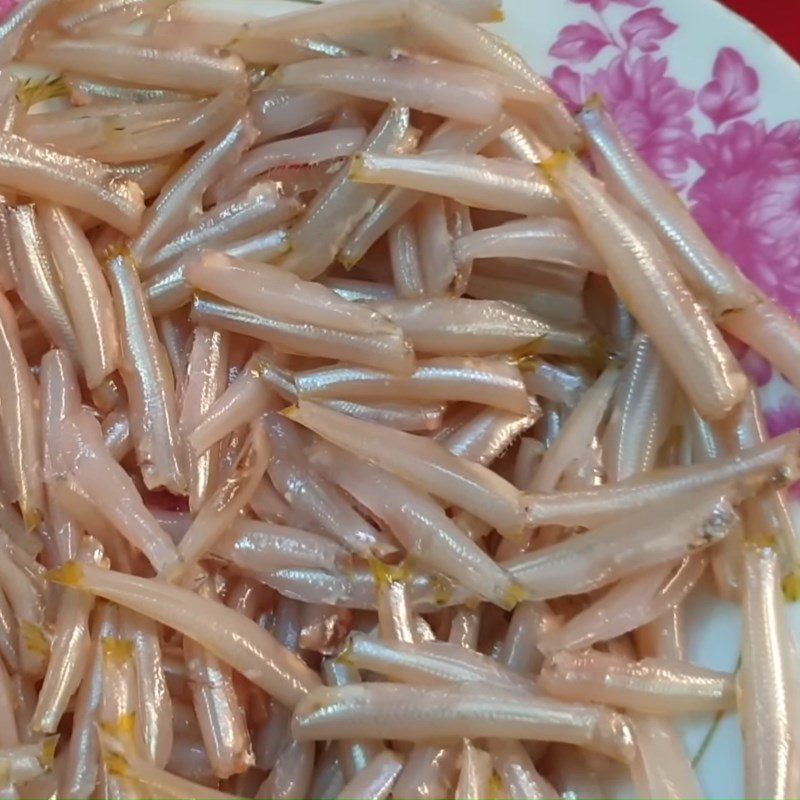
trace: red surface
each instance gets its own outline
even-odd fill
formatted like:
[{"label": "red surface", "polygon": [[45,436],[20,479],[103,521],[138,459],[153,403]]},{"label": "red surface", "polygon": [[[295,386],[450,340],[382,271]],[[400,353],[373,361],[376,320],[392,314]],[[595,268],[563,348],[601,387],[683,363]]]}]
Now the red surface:
[{"label": "red surface", "polygon": [[724,4],[754,23],[769,35],[797,60],[800,61],[800,0],[721,0]]}]

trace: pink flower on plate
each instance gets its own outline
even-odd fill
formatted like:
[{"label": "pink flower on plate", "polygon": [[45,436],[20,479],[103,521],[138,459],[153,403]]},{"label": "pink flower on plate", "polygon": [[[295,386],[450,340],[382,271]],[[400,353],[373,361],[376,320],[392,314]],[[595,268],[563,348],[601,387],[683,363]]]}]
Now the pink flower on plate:
[{"label": "pink flower on plate", "polygon": [[744,371],[755,383],[759,387],[763,387],[769,383],[773,374],[773,369],[769,361],[753,350],[748,349],[740,360],[741,365]]},{"label": "pink flower on plate", "polygon": [[757,72],[747,64],[739,51],[732,48],[722,48],[715,61],[713,69],[713,79],[702,88],[698,95],[698,104],[703,113],[710,118],[717,128],[724,123],[745,115],[756,108],[759,101],[757,93],[759,88],[759,80]]},{"label": "pink flower on plate", "polygon": [[570,0],[571,2],[579,4],[590,5],[594,11],[600,12],[606,9],[611,3],[618,3],[629,6],[642,7],[646,6],[651,0]]},{"label": "pink flower on plate", "polygon": [[17,6],[19,4],[19,0],[0,0],[0,19],[4,18],[14,10]]},{"label": "pink flower on plate", "polygon": [[584,77],[573,69],[564,65],[556,67],[549,82],[552,87],[561,97],[565,102],[572,112],[577,111],[585,100],[584,81]]},{"label": "pink flower on plate", "polygon": [[795,315],[800,317],[800,122],[785,122],[769,132],[763,121],[753,124],[738,119],[717,133],[701,136],[694,154],[704,173],[688,191],[693,213],[715,244],[732,258],[765,292]]},{"label": "pink flower on plate", "polygon": [[550,49],[549,54],[555,57],[563,59],[573,63],[582,63],[590,61],[603,49],[611,44],[611,40],[602,30],[587,22],[567,26],[562,29],[556,42]]},{"label": "pink flower on plate", "polygon": [[676,31],[678,27],[664,16],[662,9],[653,7],[636,12],[621,25],[620,32],[628,45],[637,48],[643,52],[654,52],[660,48],[660,42]]},{"label": "pink flower on plate", "polygon": [[773,372],[771,364],[763,357],[743,344],[733,337],[725,337],[732,351],[740,363],[744,371],[754,382],[758,387],[762,387],[768,384],[772,378]]},{"label": "pink flower on plate", "polygon": [[574,109],[596,92],[601,96],[622,130],[648,163],[665,178],[675,180],[686,171],[694,144],[693,123],[689,115],[694,99],[694,93],[680,86],[675,79],[667,75],[668,60],[645,54],[629,64],[623,55],[615,57],[608,66],[590,75],[581,75],[567,66],[560,66],[553,72],[552,85]]}]

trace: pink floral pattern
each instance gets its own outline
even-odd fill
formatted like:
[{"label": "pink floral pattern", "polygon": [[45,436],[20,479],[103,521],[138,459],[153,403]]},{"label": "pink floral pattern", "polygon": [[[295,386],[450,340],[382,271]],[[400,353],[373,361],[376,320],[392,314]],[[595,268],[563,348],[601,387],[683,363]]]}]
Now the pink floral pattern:
[{"label": "pink floral pattern", "polygon": [[601,50],[613,43],[603,31],[587,22],[583,22],[575,25],[568,25],[561,31],[559,38],[550,51],[552,55],[565,59],[574,63],[591,62]]},{"label": "pink floral pattern", "polygon": [[660,49],[660,41],[669,36],[677,30],[677,26],[665,18],[660,8],[648,8],[634,14],[621,25],[620,32],[623,38],[629,47],[634,47],[644,52],[652,52]]},{"label": "pink floral pattern", "polygon": [[733,352],[739,360],[745,372],[753,381],[757,387],[761,388],[767,386],[770,382],[773,376],[771,366],[767,360],[754,351],[749,349],[736,339],[729,338],[728,342]]},{"label": "pink floral pattern", "polygon": [[777,436],[790,430],[800,427],[800,400],[793,397],[785,397],[772,408],[765,413],[765,419],[768,430],[771,436]]},{"label": "pink floral pattern", "polygon": [[748,66],[739,52],[731,48],[722,48],[713,67],[713,79],[702,88],[698,95],[698,104],[703,113],[719,126],[730,120],[747,114],[755,109],[758,104],[759,79],[755,70]]},{"label": "pink floral pattern", "polygon": [[591,6],[594,11],[603,11],[610,5],[615,2],[621,4],[632,6],[637,6],[641,7],[648,4],[649,0],[573,0],[571,1],[580,4],[587,4]]},{"label": "pink floral pattern", "polygon": [[601,95],[623,131],[645,159],[655,170],[673,183],[679,183],[682,175],[689,167],[690,154],[695,141],[692,119],[688,115],[694,104],[694,93],[680,86],[675,79],[667,75],[668,63],[666,58],[656,58],[648,53],[631,60],[625,52],[616,56],[607,66],[592,73],[580,75],[569,66],[556,67],[552,81],[555,87],[575,109],[595,93]]},{"label": "pink floral pattern", "polygon": [[738,119],[714,133],[701,136],[693,155],[704,171],[688,192],[691,206],[696,218],[721,249],[736,259],[743,270],[766,292],[796,315],[800,317],[800,122],[788,122],[769,130],[763,121],[752,123]]},{"label": "pink floral pattern", "polygon": [[[678,30],[660,8],[650,7],[635,12],[624,21],[616,33],[609,28],[597,4],[591,3],[595,21],[565,26],[549,54],[568,63],[555,68],[551,82],[574,110],[594,94],[601,95],[623,131],[653,168],[676,185],[690,165],[690,155],[696,139],[690,114],[695,101],[695,93],[681,86],[668,73],[668,58],[655,56],[662,41]],[[575,68],[578,64],[590,63],[606,46],[616,51],[606,66],[579,72]],[[649,0],[636,4],[645,7]]]},{"label": "pink floral pattern", "polygon": [[[760,82],[758,73],[738,50],[725,46],[717,53],[709,79],[703,86],[683,86],[671,73],[669,59],[663,52],[661,44],[678,30],[667,10],[652,0],[567,0],[583,8],[583,19],[562,29],[549,54],[561,62],[552,73],[551,83],[572,108],[577,108],[594,93],[600,94],[620,127],[650,166],[684,194],[695,217],[718,247],[736,261],[745,273],[766,293],[800,318],[800,119],[771,127],[758,115]],[[780,384],[777,393],[770,391],[766,415],[772,434],[800,426],[800,396],[784,384],[763,358],[738,345],[736,350],[745,369],[759,386]],[[605,12],[616,5],[615,20],[624,6],[632,7],[619,24],[610,25]]]}]

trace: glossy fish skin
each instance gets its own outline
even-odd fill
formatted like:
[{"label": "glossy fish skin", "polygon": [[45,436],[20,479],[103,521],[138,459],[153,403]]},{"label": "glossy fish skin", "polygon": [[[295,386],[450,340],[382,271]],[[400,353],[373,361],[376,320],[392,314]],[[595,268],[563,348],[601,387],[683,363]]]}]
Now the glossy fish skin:
[{"label": "glossy fish skin", "polygon": [[588,326],[582,325],[571,326],[554,323],[530,313],[522,307],[508,302],[449,297],[420,300],[403,299],[372,304],[375,310],[401,327],[407,339],[421,352],[440,355],[490,355],[530,346],[538,353],[579,358],[589,356],[597,349],[598,341]]},{"label": "glossy fish skin", "polygon": [[0,179],[5,186],[54,203],[61,203],[88,213],[128,235],[136,234],[144,209],[143,192],[136,183],[116,177],[112,170],[95,160],[79,158],[63,154],[49,147],[34,144],[14,134],[3,132],[0,136]]},{"label": "glossy fish skin", "polygon": [[[311,280],[322,274],[332,262],[349,235],[363,217],[370,212],[381,190],[350,181],[348,168],[340,169],[329,186],[315,197],[293,229],[291,239],[292,251],[283,260],[281,266],[303,278]],[[416,133],[412,127],[410,108],[392,103],[385,111],[363,145],[365,152],[403,152],[416,146]]]},{"label": "glossy fish skin", "polygon": [[3,210],[8,217],[13,254],[12,269],[15,275],[17,292],[51,338],[59,347],[67,352],[74,361],[80,363],[79,348],[75,330],[67,309],[61,281],[52,253],[45,238],[41,223],[34,205],[22,205]]},{"label": "glossy fish skin", "polygon": [[529,410],[529,400],[517,368],[503,360],[483,359],[436,358],[418,361],[414,373],[406,378],[360,367],[343,365],[296,373],[294,379],[299,397],[312,399],[326,397],[367,401],[382,401],[471,402],[494,406],[524,416]]},{"label": "glossy fish skin", "polygon": [[142,217],[141,226],[130,247],[132,256],[137,262],[147,265],[151,256],[170,239],[190,216],[201,208],[202,196],[210,184],[238,162],[242,154],[255,140],[257,133],[250,120],[249,115],[245,113],[225,130],[212,136],[167,180],[158,196],[148,207]]},{"label": "glossy fish skin", "polygon": [[119,337],[110,293],[99,263],[91,249],[90,243],[72,215],[56,206],[49,205],[39,208],[39,219],[54,259],[59,268],[68,312],[72,320],[78,353],[88,387],[95,390],[117,369],[119,358]]},{"label": "glossy fish skin", "polygon": [[135,446],[145,483],[151,488],[162,486],[177,494],[184,494],[188,489],[178,427],[178,413],[174,379],[164,348],[157,336],[152,316],[147,306],[137,272],[130,256],[122,254],[113,257],[107,267],[115,306],[122,333],[123,359],[121,370],[128,392]]},{"label": "glossy fish skin", "polygon": [[303,695],[321,682],[316,673],[254,622],[223,605],[202,597],[189,590],[155,579],[147,579],[68,561],[63,567],[50,573],[51,580],[89,592],[148,616],[183,633],[201,644],[235,668],[250,680],[267,690],[280,701],[292,706]]},{"label": "glossy fish skin", "polygon": [[0,418],[18,492],[18,498],[26,527],[33,530],[41,521],[46,507],[42,483],[40,458],[41,436],[36,415],[36,399],[38,388],[25,358],[14,311],[4,294],[0,299],[0,359],[6,379],[2,383],[3,400],[0,404]]},{"label": "glossy fish skin", "polygon": [[647,219],[656,229],[672,250],[676,265],[687,282],[710,306],[716,315],[746,307],[756,302],[753,287],[734,265],[714,247],[678,196],[656,176],[620,133],[608,112],[599,100],[585,104],[577,118],[587,138],[593,161],[605,182],[616,198]]},{"label": "glossy fish skin", "polygon": [[690,712],[726,710],[734,706],[736,701],[734,680],[731,675],[667,659],[647,658],[640,661],[630,661],[595,651],[580,653],[555,653],[540,673],[538,684],[542,690],[557,697],[581,701],[591,695],[593,699],[602,699],[611,705],[649,714],[676,714]]},{"label": "glossy fish skin", "polygon": [[62,71],[70,70],[107,76],[126,82],[133,82],[181,91],[214,93],[245,82],[245,64],[234,54],[218,55],[194,48],[167,46],[135,37],[106,34],[103,38],[74,36],[69,38],[44,37],[37,44],[32,55],[38,62]]},{"label": "glossy fish skin", "polygon": [[456,457],[435,441],[403,432],[383,429],[373,424],[347,417],[308,401],[301,401],[298,407],[285,411],[286,416],[313,430],[331,443],[373,462],[387,470],[423,488],[439,498],[459,506],[495,526],[501,535],[512,535],[522,530],[522,497],[515,487],[485,467]]},{"label": "glossy fish skin", "polygon": [[659,448],[667,434],[667,420],[670,406],[674,396],[674,383],[662,360],[655,351],[653,344],[647,337],[641,336],[635,339],[614,400],[611,416],[604,438],[604,455],[608,460],[607,471],[610,482],[618,482],[650,470],[655,466]]},{"label": "glossy fish skin", "polygon": [[475,683],[467,683],[448,688],[427,688],[381,683],[372,683],[334,688],[321,688],[310,694],[297,705],[292,722],[294,736],[302,740],[332,738],[342,729],[353,725],[364,738],[383,738],[411,740],[501,737],[563,741],[589,747],[624,762],[632,759],[635,749],[627,720],[624,716],[600,707],[571,704]]},{"label": "glossy fish skin", "polygon": [[[577,594],[601,587],[643,568],[669,562],[719,541],[736,530],[740,521],[730,502],[711,491],[687,499],[686,506],[678,513],[664,506],[639,511],[543,548],[507,561],[503,565],[527,590],[532,599],[547,599],[565,594]],[[638,536],[647,541],[647,548],[637,541]]]},{"label": "glossy fish skin", "polygon": [[301,355],[318,356],[344,360],[407,374],[413,370],[414,356],[411,346],[400,337],[358,334],[300,323],[271,319],[217,300],[207,295],[195,295],[192,306],[192,317],[194,321],[249,336]]},{"label": "glossy fish skin", "polygon": [[510,160],[492,159],[477,155],[453,155],[436,152],[426,155],[382,155],[365,152],[354,157],[350,173],[353,180],[364,183],[381,184],[446,196],[474,207],[530,215],[550,214],[557,215],[567,213],[563,202],[553,191],[536,166]]},{"label": "glossy fish skin", "polygon": [[743,636],[740,707],[745,748],[745,790],[748,797],[791,797],[798,780],[798,713],[797,698],[798,682],[797,665],[780,585],[780,572],[776,552],[749,543],[745,547],[743,589]]},{"label": "glossy fish skin", "polygon": [[434,113],[441,112],[446,117],[476,124],[486,124],[501,114],[502,98],[497,86],[458,65],[440,62],[420,63],[413,59],[401,56],[388,59],[363,57],[314,59],[282,67],[278,79],[283,86],[306,88],[315,88],[349,94],[383,102],[396,102],[420,110]]},{"label": "glossy fish skin", "polygon": [[455,242],[456,254],[460,257],[486,258],[491,257],[532,259],[562,264],[600,274],[606,274],[606,267],[592,246],[585,240],[578,227],[572,220],[555,217],[537,217],[529,219],[515,220],[493,228],[485,229],[463,236]]},{"label": "glossy fish skin", "polygon": [[576,215],[581,226],[608,266],[610,283],[652,341],[697,410],[709,419],[721,419],[743,399],[747,386],[747,379],[708,313],[694,298],[673,266],[668,254],[657,238],[638,217],[611,198],[600,183],[587,172],[573,155],[555,156],[543,166]]},{"label": "glossy fish skin", "polygon": [[796,479],[800,465],[800,435],[792,431],[757,446],[752,447],[737,454],[710,462],[687,466],[662,467],[646,474],[637,475],[620,484],[606,484],[586,490],[564,491],[547,494],[531,493],[525,497],[526,513],[531,524],[592,525],[613,519],[646,505],[665,501],[687,492],[718,486],[723,491],[731,491],[742,497],[747,497],[770,485],[782,488]]},{"label": "glossy fish skin", "polygon": [[311,461],[329,480],[334,481],[386,524],[403,547],[427,568],[447,576],[465,588],[500,605],[509,605],[515,591],[510,577],[444,513],[443,509],[426,493],[350,454],[319,443],[310,452]]},{"label": "glossy fish skin", "polygon": [[[424,195],[416,191],[394,187],[380,197],[373,208],[351,233],[343,245],[338,258],[348,269],[358,263],[381,236],[401,224],[401,220],[411,211]],[[467,153],[476,153],[497,137],[508,124],[508,120],[505,116],[484,126],[475,126],[450,120],[445,121],[420,146],[420,152],[429,152],[439,149],[450,148]]]}]

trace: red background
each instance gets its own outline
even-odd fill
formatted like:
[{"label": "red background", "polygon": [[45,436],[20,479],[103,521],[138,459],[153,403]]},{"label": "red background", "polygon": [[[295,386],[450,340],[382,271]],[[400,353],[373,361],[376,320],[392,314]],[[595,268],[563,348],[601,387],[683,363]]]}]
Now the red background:
[{"label": "red background", "polygon": [[800,0],[721,0],[725,5],[753,22],[768,34],[796,59],[800,61]]}]

